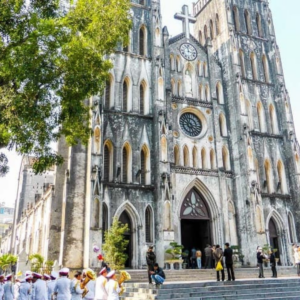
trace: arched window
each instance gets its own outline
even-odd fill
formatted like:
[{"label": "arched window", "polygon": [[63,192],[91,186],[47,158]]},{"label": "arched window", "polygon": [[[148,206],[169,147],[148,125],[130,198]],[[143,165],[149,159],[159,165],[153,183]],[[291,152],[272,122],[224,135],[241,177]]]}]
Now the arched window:
[{"label": "arched window", "polygon": [[177,72],[181,72],[181,65],[180,58],[181,57],[177,56],[176,61],[176,70]]},{"label": "arched window", "polygon": [[262,16],[258,13],[256,13],[256,23],[258,32],[258,36],[260,37],[264,37],[262,26],[261,17]]},{"label": "arched window", "polygon": [[206,169],[208,168],[207,163],[208,165],[207,161],[207,157],[206,150],[205,148],[202,148],[201,153],[201,159],[202,165],[202,169]]},{"label": "arched window", "polygon": [[208,36],[208,32],[207,25],[204,26],[204,31],[205,43],[206,43]]},{"label": "arched window", "polygon": [[187,146],[184,146],[183,151],[183,159],[184,165],[185,167],[189,167],[190,166],[189,157],[189,151]]},{"label": "arched window", "polygon": [[181,97],[182,97],[182,85],[180,81],[178,81],[178,89],[177,87],[178,92],[178,96]]},{"label": "arched window", "polygon": [[210,94],[209,87],[210,86],[206,85],[205,90],[205,101],[210,102]]},{"label": "arched window", "polygon": [[236,31],[240,31],[240,27],[239,14],[238,8],[235,5],[233,8],[233,17],[235,28]]},{"label": "arched window", "polygon": [[111,77],[106,81],[105,94],[105,109],[109,109],[111,108],[112,89],[112,79]]},{"label": "arched window", "polygon": [[122,156],[122,181],[125,183],[130,183],[132,180],[132,152],[130,144],[127,141],[123,147]]},{"label": "arched window", "polygon": [[266,180],[266,185],[268,193],[270,194],[274,192],[273,175],[273,171],[271,163],[269,159],[266,159],[264,163],[265,172]]},{"label": "arched window", "polygon": [[193,148],[193,168],[198,168],[198,156],[197,158],[198,154],[197,148],[195,145]]},{"label": "arched window", "polygon": [[145,113],[145,84],[143,81],[140,85],[140,114],[144,115]]},{"label": "arched window", "polygon": [[176,94],[176,84],[174,80],[172,78],[171,83],[171,87],[172,95],[175,96]]},{"label": "arched window", "polygon": [[203,39],[202,32],[200,29],[199,34],[199,42],[202,46],[203,44]]},{"label": "arched window", "polygon": [[211,39],[214,39],[214,27],[213,22],[214,21],[210,20],[210,35]]},{"label": "arched window", "polygon": [[277,170],[279,182],[279,184],[278,189],[280,185],[280,187],[283,194],[287,194],[288,193],[287,182],[286,177],[285,168],[281,160],[279,160],[277,164]]},{"label": "arched window", "polygon": [[212,170],[216,169],[216,163],[215,152],[212,148],[210,151],[210,161],[211,169],[214,169]]},{"label": "arched window", "polygon": [[199,100],[203,100],[203,89],[202,84],[199,85],[199,89],[198,96]]},{"label": "arched window", "polygon": [[163,162],[167,162],[168,158],[167,157],[167,148],[168,148],[167,144],[167,140],[165,136],[164,135],[161,139],[161,159]]},{"label": "arched window", "polygon": [[129,91],[128,86],[128,82],[125,80],[124,79],[123,86],[123,111],[126,112],[128,111],[128,93]]},{"label": "arched window", "polygon": [[203,70],[202,75],[203,77],[207,77],[207,73],[206,62],[203,62]]},{"label": "arched window", "polygon": [[265,82],[270,83],[269,68],[268,61],[266,56],[265,53],[262,57],[262,61],[264,73]]},{"label": "arched window", "polygon": [[152,210],[149,206],[146,208],[145,217],[145,233],[146,243],[152,243],[153,241],[153,221]]},{"label": "arched window", "polygon": [[258,80],[257,66],[257,62],[255,53],[252,51],[250,55],[250,57],[251,67],[253,80]]},{"label": "arched window", "polygon": [[257,110],[259,123],[259,128],[261,132],[265,132],[266,131],[265,120],[265,113],[264,108],[261,102],[258,102],[257,106]]},{"label": "arched window", "polygon": [[241,71],[243,79],[244,78],[246,77],[245,63],[244,58],[244,54],[243,50],[240,49],[239,52],[239,56]]},{"label": "arched window", "polygon": [[202,69],[201,64],[202,66],[201,61],[198,61],[197,65],[198,71],[198,75],[199,77],[202,76]]},{"label": "arched window", "polygon": [[216,14],[216,35],[219,35],[221,31],[220,29],[220,25],[219,16],[220,15]]},{"label": "arched window", "polygon": [[139,31],[139,53],[141,56],[145,56],[146,54],[147,45],[146,40],[146,27],[144,26],[142,26]]},{"label": "arched window", "polygon": [[220,113],[219,117],[219,121],[220,129],[221,136],[226,137],[228,135],[227,130],[227,128],[226,119],[223,113]]},{"label": "arched window", "polygon": [[223,166],[226,171],[230,171],[231,167],[230,169],[230,163],[229,152],[226,146],[223,146],[222,150],[222,154]]},{"label": "arched window", "polygon": [[170,57],[170,63],[171,71],[174,71],[175,69],[175,59],[173,54],[171,54]]},{"label": "arched window", "polygon": [[245,10],[244,13],[246,28],[247,33],[248,35],[252,35],[252,29],[251,20],[251,16],[248,10]]},{"label": "arched window", "polygon": [[223,90],[222,86],[220,82],[218,82],[216,86],[216,91],[217,99],[219,104],[224,104],[224,101]]},{"label": "arched window", "polygon": [[162,77],[161,76],[158,80],[158,99],[160,100],[164,100],[164,81]]},{"label": "arched window", "polygon": [[249,146],[248,147],[248,152],[247,150],[248,154],[248,160],[249,168],[250,170],[254,170],[255,166],[254,168],[254,160],[252,148]]},{"label": "arched window", "polygon": [[98,127],[96,127],[94,131],[94,153],[96,154],[100,154],[101,152],[101,135],[100,128]]},{"label": "arched window", "polygon": [[177,144],[174,148],[174,162],[176,166],[179,166],[180,164],[180,154],[178,145]]},{"label": "arched window", "polygon": [[93,217],[93,227],[96,228],[100,228],[100,202],[98,198],[96,198],[95,200],[94,198],[94,203],[93,212],[94,216]]},{"label": "arched window", "polygon": [[104,147],[104,181],[108,182],[113,180],[113,146],[111,142],[109,140],[105,142]]},{"label": "arched window", "polygon": [[105,240],[105,233],[108,229],[108,209],[106,204],[104,203],[103,202],[102,211],[102,239],[103,243]]},{"label": "arched window", "polygon": [[151,176],[150,171],[150,153],[149,148],[145,145],[144,145],[141,150],[140,158],[141,170],[141,184],[145,185],[149,185],[150,183]]},{"label": "arched window", "polygon": [[276,57],[276,66],[277,74],[282,74],[282,70],[280,61],[279,57]]},{"label": "arched window", "polygon": [[269,106],[269,110],[271,125],[271,130],[272,134],[278,134],[278,128],[276,112],[274,106],[272,104]]}]

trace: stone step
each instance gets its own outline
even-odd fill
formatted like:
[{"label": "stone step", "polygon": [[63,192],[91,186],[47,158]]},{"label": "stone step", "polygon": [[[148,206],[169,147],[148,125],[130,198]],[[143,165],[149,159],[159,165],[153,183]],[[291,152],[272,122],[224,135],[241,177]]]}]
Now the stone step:
[{"label": "stone step", "polygon": [[212,282],[170,283],[164,284],[160,289],[156,289],[147,284],[125,283],[126,291],[119,299],[126,300],[197,300],[221,300],[234,299],[238,300],[267,299],[279,299],[283,300],[288,299],[300,299],[300,279],[296,278],[290,279],[287,278],[283,279],[263,279],[243,280],[232,282]]}]

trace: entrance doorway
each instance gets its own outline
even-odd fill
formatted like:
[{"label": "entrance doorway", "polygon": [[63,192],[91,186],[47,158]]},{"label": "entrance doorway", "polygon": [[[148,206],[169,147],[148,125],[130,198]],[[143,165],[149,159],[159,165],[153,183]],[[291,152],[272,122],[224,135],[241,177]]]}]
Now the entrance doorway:
[{"label": "entrance doorway", "polygon": [[187,195],[182,205],[181,210],[181,242],[184,247],[184,251],[189,253],[188,259],[186,261],[190,266],[192,252],[191,254],[192,247],[193,248],[201,250],[202,254],[202,266],[205,261],[205,255],[204,250],[207,244],[212,245],[211,222],[210,212],[207,204],[204,198],[196,189],[192,189]]},{"label": "entrance doorway", "polygon": [[[275,253],[275,257],[279,259],[280,259],[279,246],[279,237],[278,237],[276,224],[273,218],[271,218],[269,222],[269,233],[270,245],[272,249],[277,249],[277,252]],[[279,263],[280,264],[281,264],[280,260]]]},{"label": "entrance doorway", "polygon": [[124,238],[129,241],[125,252],[127,254],[128,258],[125,264],[126,269],[127,268],[131,268],[132,267],[133,249],[132,229],[132,223],[131,219],[129,215],[125,210],[121,215],[119,221],[123,224],[127,224],[128,226],[128,231],[124,234]]}]

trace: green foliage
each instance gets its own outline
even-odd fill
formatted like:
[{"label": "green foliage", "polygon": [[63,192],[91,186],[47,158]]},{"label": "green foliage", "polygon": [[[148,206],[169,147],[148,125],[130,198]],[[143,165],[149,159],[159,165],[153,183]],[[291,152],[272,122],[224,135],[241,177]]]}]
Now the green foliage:
[{"label": "green foliage", "polygon": [[113,223],[109,230],[105,232],[105,244],[103,244],[103,249],[105,261],[110,264],[111,269],[120,270],[124,268],[126,260],[128,259],[128,255],[124,253],[129,241],[125,239],[124,235],[128,230],[128,224],[123,225],[114,217]]},{"label": "green foliage", "polygon": [[1,256],[0,257],[0,267],[5,273],[9,267],[10,267],[12,263],[13,264],[17,263],[18,259],[18,257],[14,255],[10,254],[5,254]]},{"label": "green foliage", "polygon": [[51,261],[49,260],[45,262],[44,265],[44,273],[50,274],[53,268],[54,262],[55,261]]},{"label": "green foliage", "polygon": [[34,272],[41,272],[42,268],[43,270],[44,262],[44,257],[41,255],[37,253],[29,256],[29,259],[31,263],[31,271]]},{"label": "green foliage", "polygon": [[171,255],[172,259],[172,260],[179,259],[182,255],[182,249],[185,248],[181,245],[180,245],[176,242],[171,242],[170,245],[172,247],[166,250],[166,254],[167,254]]},{"label": "green foliage", "polygon": [[[0,148],[16,149],[18,153],[32,155],[37,158],[34,165],[35,172],[40,173],[54,164],[61,164],[64,159],[53,151],[49,145],[64,136],[70,146],[79,143],[87,144],[91,133],[89,126],[89,109],[87,99],[102,92],[112,64],[109,57],[119,43],[127,44],[131,22],[129,16],[130,0],[77,0],[68,8],[63,8],[59,0],[28,1],[24,0],[0,0]],[[0,159],[0,172],[5,173],[8,169],[1,169]]]}]

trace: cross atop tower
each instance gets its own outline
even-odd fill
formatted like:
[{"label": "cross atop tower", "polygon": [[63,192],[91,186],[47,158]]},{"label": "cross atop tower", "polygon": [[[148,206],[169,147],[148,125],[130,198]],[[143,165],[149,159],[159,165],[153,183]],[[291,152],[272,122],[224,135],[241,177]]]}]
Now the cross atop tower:
[{"label": "cross atop tower", "polygon": [[189,24],[192,23],[192,24],[196,23],[196,18],[192,17],[189,13],[189,9],[187,5],[184,5],[182,8],[182,13],[176,13],[174,17],[175,19],[180,20],[182,21],[183,25],[183,31],[188,39],[189,39],[190,35],[190,31]]}]

